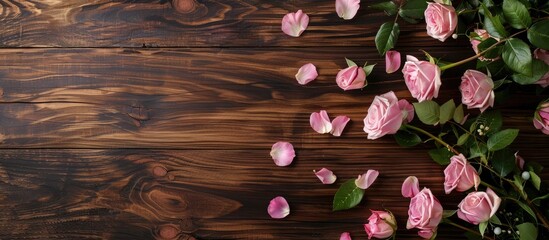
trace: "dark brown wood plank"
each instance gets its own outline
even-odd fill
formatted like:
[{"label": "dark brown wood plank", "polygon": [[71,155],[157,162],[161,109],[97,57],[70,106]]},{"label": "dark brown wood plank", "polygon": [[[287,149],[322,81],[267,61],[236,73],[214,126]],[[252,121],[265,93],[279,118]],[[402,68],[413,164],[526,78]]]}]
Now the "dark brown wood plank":
[{"label": "dark brown wood plank", "polygon": [[[413,238],[416,232],[404,230],[408,200],[400,195],[400,184],[411,173],[419,178],[422,186],[430,187],[448,210],[454,208],[461,196],[457,194],[444,195],[442,168],[430,160],[425,149],[388,148],[367,145],[362,148],[333,150],[320,150],[298,149],[298,157],[290,167],[276,167],[268,155],[269,149],[255,150],[209,150],[205,151],[145,150],[0,150],[0,239],[152,239],[175,235],[182,239],[336,239],[342,231],[351,231],[356,239],[366,238],[362,225],[368,215],[368,209],[388,208],[394,212],[399,222],[399,237]],[[379,179],[367,192],[364,203],[352,211],[331,212],[331,201],[338,184],[359,174],[367,169],[378,169],[381,173]],[[266,212],[267,201],[278,195],[286,196],[291,205],[291,213],[287,219],[271,220]],[[519,141],[517,145],[525,159],[549,165],[545,155],[535,146]],[[327,167],[333,170],[339,178],[335,185],[322,185],[311,170]],[[461,239],[459,232],[444,230],[439,234],[439,239]],[[546,170],[542,177],[549,177]]]},{"label": "dark brown wood plank", "polygon": [[[252,0],[217,1],[213,0],[94,0],[62,0],[43,1],[21,0],[0,0],[0,7],[0,47],[165,47],[252,46],[374,46],[374,40],[377,30],[382,23],[394,19],[366,7],[371,3],[363,2],[361,9],[353,21],[345,21],[337,17],[333,0],[282,1]],[[425,23],[413,25],[402,22],[399,47],[412,46],[419,47],[440,45],[439,41],[428,37],[425,32]],[[289,12],[294,12],[301,8],[310,15],[310,24],[306,33],[297,39],[284,35],[280,29],[282,17]],[[450,39],[442,46],[468,45],[467,41],[458,41]]]}]

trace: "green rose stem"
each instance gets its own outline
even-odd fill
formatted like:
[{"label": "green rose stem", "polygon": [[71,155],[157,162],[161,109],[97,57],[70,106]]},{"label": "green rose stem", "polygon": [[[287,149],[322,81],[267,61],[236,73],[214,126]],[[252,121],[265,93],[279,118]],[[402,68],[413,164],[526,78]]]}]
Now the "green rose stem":
[{"label": "green rose stem", "polygon": [[[463,226],[453,222],[450,220],[446,218],[447,219],[444,219],[442,223],[444,223],[455,227],[460,229],[474,234],[482,237],[482,234],[479,232]],[[484,239],[494,240],[495,239],[487,236],[483,236]]]},{"label": "green rose stem", "polygon": [[494,48],[498,45],[517,35],[518,35],[527,31],[527,29],[523,30],[513,34],[510,36],[506,38],[502,39],[493,45],[489,47],[483,51],[473,56],[454,63],[448,64],[441,67],[440,68],[441,71],[443,71],[450,68],[455,67],[473,60],[475,60],[490,50],[491,50]]},{"label": "green rose stem", "polygon": [[416,131],[425,135],[428,136],[434,140],[438,142],[444,146],[449,150],[456,155],[459,155],[460,153],[447,143],[443,141],[443,140],[424,130],[420,128],[410,125],[403,125],[407,128]]}]

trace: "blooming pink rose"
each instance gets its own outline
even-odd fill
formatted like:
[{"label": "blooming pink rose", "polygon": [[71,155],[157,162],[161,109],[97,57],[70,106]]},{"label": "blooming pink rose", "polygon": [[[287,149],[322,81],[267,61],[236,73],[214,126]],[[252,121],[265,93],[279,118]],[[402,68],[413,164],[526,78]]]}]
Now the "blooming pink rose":
[{"label": "blooming pink rose", "polygon": [[[545,64],[549,65],[549,51],[543,49],[539,49],[539,48],[534,51],[534,57],[544,62],[545,62]],[[549,72],[546,73],[535,83],[538,84],[544,88],[548,86],[549,86]]]},{"label": "blooming pink rose", "polygon": [[549,101],[545,101],[547,102],[540,104],[540,105],[535,113],[533,123],[534,124],[535,128],[541,130],[544,134],[549,135]]},{"label": "blooming pink rose", "polygon": [[471,164],[467,160],[462,154],[451,156],[450,161],[451,161],[444,171],[445,177],[444,187],[446,194],[448,194],[455,189],[459,192],[463,192],[468,190],[474,186],[476,190],[480,182],[480,178],[478,174]]},{"label": "blooming pink rose", "polygon": [[427,61],[420,61],[416,58],[412,56],[406,55],[407,60],[402,70],[406,84],[413,97],[417,99],[420,102],[434,98],[438,97],[439,90],[441,85],[441,80],[440,78],[441,72],[438,66],[434,64]]},{"label": "blooming pink rose", "polygon": [[364,126],[363,130],[368,134],[368,139],[376,139],[388,134],[395,134],[401,126],[405,117],[402,110],[399,107],[398,100],[394,92],[390,91],[390,92],[375,97],[372,103],[364,120]]},{"label": "blooming pink rose", "polygon": [[342,89],[346,91],[347,90],[360,89],[364,87],[367,83],[366,80],[366,74],[362,67],[355,66],[351,66],[347,68],[339,71],[336,77],[336,82],[338,86]]},{"label": "blooming pink rose", "polygon": [[382,211],[376,211],[370,210],[372,214],[368,219],[369,220],[368,224],[364,224],[364,227],[369,239],[373,238],[384,239],[391,237],[396,229],[396,221],[394,217],[390,212]]},{"label": "blooming pink rose", "polygon": [[475,108],[479,108],[482,113],[489,107],[493,107],[495,96],[493,89],[494,88],[494,84],[491,78],[485,74],[481,72],[474,70],[467,70],[462,77],[462,81],[460,87],[462,98],[462,103],[468,106],[468,109]]},{"label": "blooming pink rose", "polygon": [[467,195],[461,202],[458,206],[457,214],[459,218],[473,224],[477,225],[480,223],[488,221],[496,212],[500,206],[501,200],[489,187],[486,192],[478,191],[472,192]]},{"label": "blooming pink rose", "polygon": [[427,27],[427,34],[430,36],[443,42],[452,35],[457,25],[457,15],[454,8],[450,5],[446,5],[438,3],[434,3],[428,2],[428,5],[424,13]]},{"label": "blooming pink rose", "polygon": [[427,187],[418,192],[419,184],[416,177],[412,176],[407,178],[402,187],[402,193],[404,196],[411,197],[408,213],[409,217],[407,223],[407,229],[418,228],[419,230],[418,235],[426,239],[430,239],[436,231],[439,224],[442,218],[443,209],[439,201]]}]

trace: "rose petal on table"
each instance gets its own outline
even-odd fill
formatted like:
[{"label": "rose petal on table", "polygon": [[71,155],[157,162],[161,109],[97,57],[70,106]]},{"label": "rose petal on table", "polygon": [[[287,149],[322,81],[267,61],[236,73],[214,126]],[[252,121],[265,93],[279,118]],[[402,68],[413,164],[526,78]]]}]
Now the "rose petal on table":
[{"label": "rose petal on table", "polygon": [[288,142],[285,142],[281,141],[274,144],[273,145],[270,154],[272,158],[277,166],[287,166],[291,164],[295,156],[295,151],[292,144]]},{"label": "rose petal on table", "polygon": [[347,20],[354,18],[356,14],[360,7],[360,0],[336,0],[335,4],[336,10],[337,13],[339,17],[344,19]]},{"label": "rose petal on table", "polygon": [[403,182],[401,190],[402,196],[410,198],[414,197],[415,195],[419,193],[419,182],[416,176],[410,176]]},{"label": "rose petal on table", "polygon": [[310,82],[314,80],[318,77],[318,73],[316,67],[316,66],[311,63],[307,63],[300,68],[295,76],[296,79],[300,85],[305,85]]},{"label": "rose petal on table", "polygon": [[341,136],[342,133],[347,124],[350,120],[350,118],[346,116],[338,116],[331,122],[332,126],[331,134],[338,137]]},{"label": "rose petal on table", "polygon": [[284,16],[282,20],[282,24],[281,28],[284,33],[290,36],[295,37],[299,37],[306,29],[308,27],[309,19],[308,15],[302,12],[304,11],[301,10],[296,11],[298,12],[293,13],[289,13]]},{"label": "rose petal on table", "polygon": [[324,168],[323,168],[318,171],[313,170],[313,171],[320,181],[324,184],[332,184],[336,181],[337,177],[336,176],[331,170]]},{"label": "rose petal on table", "polygon": [[324,109],[319,112],[315,112],[310,115],[310,124],[313,129],[317,132],[321,134],[328,133],[332,131],[332,125],[329,118],[327,113]]},{"label": "rose petal on table", "polygon": [[397,71],[400,67],[401,63],[401,56],[400,52],[393,50],[391,50],[386,52],[385,60],[386,62],[386,72],[389,73],[393,73]]},{"label": "rose petal on table", "polygon": [[279,219],[284,218],[289,215],[290,211],[290,209],[288,203],[284,197],[280,196],[273,198],[270,202],[267,210],[269,215],[272,217],[270,218]]},{"label": "rose petal on table", "polygon": [[362,189],[368,189],[374,182],[377,178],[379,174],[379,172],[375,170],[368,170],[367,172],[363,174],[358,176],[358,177],[355,181],[356,186]]},{"label": "rose petal on table", "polygon": [[343,232],[340,237],[340,240],[351,240],[350,233],[348,232]]}]

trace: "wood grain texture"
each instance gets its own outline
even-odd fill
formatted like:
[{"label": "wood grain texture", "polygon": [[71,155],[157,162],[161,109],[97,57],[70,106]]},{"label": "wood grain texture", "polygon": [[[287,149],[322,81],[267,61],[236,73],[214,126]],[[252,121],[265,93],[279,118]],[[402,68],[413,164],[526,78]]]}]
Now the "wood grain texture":
[{"label": "wood grain texture", "polygon": [[[268,155],[270,149],[256,150],[191,150],[187,151],[165,150],[0,150],[0,230],[0,239],[36,239],[45,236],[58,239],[302,239],[336,239],[342,231],[350,231],[357,240],[366,238],[362,225],[369,214],[368,209],[389,208],[396,214],[400,226],[404,226],[408,200],[400,195],[400,184],[412,172],[420,179],[422,186],[430,187],[448,210],[456,207],[460,194],[444,195],[442,168],[430,160],[423,148],[388,150],[384,148],[369,147],[364,149],[322,150],[300,150],[296,162],[289,167],[276,167]],[[381,173],[379,180],[368,190],[363,204],[351,211],[331,212],[331,201],[338,184],[361,173],[367,169],[378,169]],[[270,199],[278,195],[286,196],[291,205],[291,216],[282,220],[273,220],[267,215],[266,207]],[[321,185],[311,170],[329,167],[340,177],[335,185]],[[547,163],[547,159],[531,150],[535,148],[526,148],[521,152],[525,159]],[[462,239],[457,231],[442,230],[439,236],[444,239]],[[415,237],[415,231],[399,230],[399,236],[403,238]],[[548,177],[547,170],[542,177]]]},{"label": "wood grain texture", "polygon": [[[334,78],[338,70],[344,67],[344,56],[350,57],[361,63],[366,62],[384,64],[373,48],[333,48],[325,50],[305,49],[281,49],[277,51],[250,49],[180,49],[146,50],[100,49],[44,49],[0,50],[0,83],[3,88],[0,107],[0,131],[3,141],[1,148],[160,148],[187,149],[262,149],[279,140],[291,141],[297,146],[308,148],[352,148],[364,143],[392,148],[393,139],[389,138],[369,142],[361,129],[366,110],[375,95],[392,90],[400,97],[410,97],[400,74],[386,75],[382,67],[376,67],[369,80],[369,86],[362,91],[344,92],[336,86]],[[543,137],[534,129],[530,119],[532,112],[542,95],[517,104],[512,102],[507,103],[506,124],[520,128],[528,142],[537,146],[544,146]],[[316,134],[309,126],[309,113],[325,108],[334,116],[343,114],[350,116],[353,122],[342,138]],[[315,63],[320,73],[318,80],[307,86],[299,86],[294,78],[298,68],[308,61]],[[456,73],[448,72],[444,79],[441,96],[443,101],[451,96],[460,101],[456,91],[459,80]],[[444,53],[434,49],[430,52],[439,55],[450,54],[446,48]],[[450,60],[460,59],[461,53],[454,53]]]},{"label": "wood grain texture", "polygon": [[[29,0],[0,0],[0,21],[3,25],[0,29],[0,47],[169,47],[260,46],[264,47],[277,46],[374,46],[374,37],[381,23],[394,20],[380,12],[367,8],[368,3],[364,3],[355,19],[348,21],[340,20],[335,11],[334,0],[279,1],[245,0],[220,1],[210,0],[48,0],[41,1]],[[402,22],[399,47],[440,45],[440,42],[426,35],[424,24],[408,24]],[[289,12],[294,12],[301,8],[310,15],[310,23],[306,32],[299,39],[284,35],[280,29],[282,17]],[[469,45],[467,42],[450,39],[442,46]]]}]

